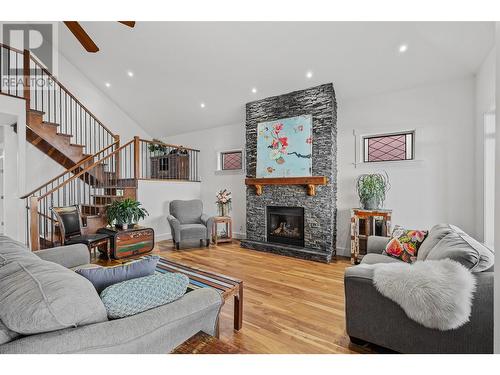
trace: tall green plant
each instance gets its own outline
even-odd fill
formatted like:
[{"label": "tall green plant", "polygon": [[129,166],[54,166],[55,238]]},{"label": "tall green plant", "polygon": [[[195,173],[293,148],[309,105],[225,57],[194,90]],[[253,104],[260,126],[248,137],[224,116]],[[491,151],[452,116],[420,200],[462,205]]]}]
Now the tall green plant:
[{"label": "tall green plant", "polygon": [[389,178],[386,172],[383,174],[378,173],[374,174],[366,174],[360,175],[357,179],[357,191],[363,209],[374,209],[381,208],[383,205],[386,197],[386,193],[390,188]]},{"label": "tall green plant", "polygon": [[119,225],[128,224],[133,224],[144,218],[149,215],[149,214],[145,208],[141,207],[141,203],[133,199],[127,198],[127,199],[115,201],[108,206],[106,210],[106,214],[107,220],[110,225],[114,222]]}]

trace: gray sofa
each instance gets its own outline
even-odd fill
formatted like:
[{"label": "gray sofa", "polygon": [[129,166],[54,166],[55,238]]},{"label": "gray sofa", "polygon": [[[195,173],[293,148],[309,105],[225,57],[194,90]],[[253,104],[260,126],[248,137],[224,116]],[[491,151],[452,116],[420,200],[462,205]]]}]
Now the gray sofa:
[{"label": "gray sofa", "polygon": [[[446,331],[427,328],[408,318],[400,306],[377,291],[373,285],[373,268],[369,267],[355,266],[347,269],[344,276],[345,287],[346,330],[354,344],[369,342],[402,353],[493,353],[493,286],[494,274],[493,270],[494,256],[493,252],[466,234],[455,225],[441,224],[433,227],[419,249],[416,259],[420,261],[449,258],[466,266],[476,277],[477,287],[474,297],[470,321],[458,329]],[[363,258],[360,264],[370,264],[400,262],[396,259],[383,254],[389,238],[372,236],[368,238],[367,254]]]},{"label": "gray sofa", "polygon": [[[43,298],[47,299],[60,310],[75,313],[70,306],[60,306],[82,297],[71,294],[59,284],[56,296],[47,294],[46,290],[55,291],[43,283],[52,277],[52,284],[59,282],[63,276],[82,284],[81,279],[73,279],[77,276],[90,285],[82,285],[96,293],[90,296],[96,308],[95,315],[104,314],[99,322],[30,335],[20,335],[8,328],[6,322],[0,321],[0,340],[5,341],[0,346],[0,353],[169,353],[177,346],[198,332],[203,331],[211,335],[216,335],[219,314],[223,301],[219,293],[213,289],[201,288],[190,292],[174,302],[125,318],[107,321],[104,308],[94,303],[102,303],[90,282],[67,268],[86,267],[90,261],[87,247],[79,244],[43,250],[32,253],[22,244],[4,236],[0,236],[0,274],[9,274],[4,270],[15,265],[28,269],[32,275],[39,267],[44,267],[37,281]],[[8,276],[3,279],[4,290],[16,291],[22,288],[18,273],[12,279],[11,285],[4,286]],[[0,301],[0,315],[12,310]],[[10,293],[0,293],[0,298],[8,298]],[[31,308],[35,303],[27,303],[25,308]],[[52,275],[58,275],[59,280],[55,279]]]},{"label": "gray sofa", "polygon": [[200,240],[200,242],[205,241],[206,246],[209,246],[211,238],[213,222],[213,218],[203,213],[203,205],[201,200],[197,199],[193,200],[172,200],[169,205],[170,213],[167,218],[171,229],[172,238],[176,248],[179,249],[181,241],[188,240]]}]

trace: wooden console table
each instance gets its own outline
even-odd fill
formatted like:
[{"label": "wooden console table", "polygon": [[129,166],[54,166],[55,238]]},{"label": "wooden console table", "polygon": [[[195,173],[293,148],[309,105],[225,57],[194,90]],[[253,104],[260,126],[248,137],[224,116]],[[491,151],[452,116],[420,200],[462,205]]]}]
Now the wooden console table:
[{"label": "wooden console table", "polygon": [[357,264],[366,253],[367,239],[369,235],[386,236],[384,237],[390,236],[391,230],[390,232],[392,210],[379,209],[375,210],[367,210],[356,208],[351,209],[351,264]]}]

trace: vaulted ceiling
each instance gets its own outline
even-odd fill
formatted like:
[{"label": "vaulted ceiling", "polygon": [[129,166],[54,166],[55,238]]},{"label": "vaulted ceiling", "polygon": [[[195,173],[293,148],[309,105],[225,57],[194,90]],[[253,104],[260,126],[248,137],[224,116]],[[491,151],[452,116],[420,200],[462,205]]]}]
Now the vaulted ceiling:
[{"label": "vaulted ceiling", "polygon": [[[95,54],[87,53],[65,27],[60,27],[60,52],[146,130],[157,137],[161,137],[201,129],[244,122],[246,102],[333,81],[339,100],[371,95],[439,82],[474,74],[494,44],[494,23],[484,22],[199,22],[139,22],[131,30],[116,22],[80,22],[99,47],[101,51]],[[408,45],[404,53],[399,52],[400,45]],[[309,79],[305,74],[309,71],[313,74]]]}]

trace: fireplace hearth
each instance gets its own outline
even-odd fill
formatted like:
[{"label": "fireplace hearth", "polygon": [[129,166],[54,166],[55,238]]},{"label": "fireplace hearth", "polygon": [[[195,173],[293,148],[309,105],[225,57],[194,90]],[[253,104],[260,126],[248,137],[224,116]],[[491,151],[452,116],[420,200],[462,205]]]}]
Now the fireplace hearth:
[{"label": "fireplace hearth", "polygon": [[267,241],[273,243],[280,243],[304,247],[304,208],[300,207],[268,206],[267,209]]}]

